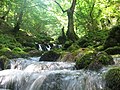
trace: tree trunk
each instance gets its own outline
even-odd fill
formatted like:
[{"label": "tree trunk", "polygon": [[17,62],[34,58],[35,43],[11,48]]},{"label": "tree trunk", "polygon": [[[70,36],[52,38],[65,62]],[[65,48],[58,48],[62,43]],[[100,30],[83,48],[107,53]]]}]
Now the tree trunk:
[{"label": "tree trunk", "polygon": [[74,30],[74,20],[73,16],[76,3],[76,0],[73,0],[72,3],[71,7],[69,9],[65,10],[63,10],[63,9],[58,2],[55,1],[55,4],[56,2],[61,9],[63,13],[66,12],[67,12],[68,20],[68,29],[66,35],[68,39],[74,41],[78,40],[78,36],[76,34]]},{"label": "tree trunk", "polygon": [[21,5],[19,16],[16,24],[14,28],[13,27],[13,32],[16,33],[19,31],[20,27],[20,26],[22,22],[23,13],[25,8],[26,2],[26,0],[24,0],[23,5]]},{"label": "tree trunk", "polygon": [[69,39],[73,41],[76,41],[78,38],[79,37],[75,34],[74,27],[73,14],[73,12],[69,9],[68,11],[67,9],[68,22],[68,29],[66,34],[68,38]]}]

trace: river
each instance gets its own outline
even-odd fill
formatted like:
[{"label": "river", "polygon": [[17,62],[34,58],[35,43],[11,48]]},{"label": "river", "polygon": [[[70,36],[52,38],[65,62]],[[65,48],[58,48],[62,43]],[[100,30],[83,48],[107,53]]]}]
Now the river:
[{"label": "river", "polygon": [[[104,67],[98,72],[87,70],[82,70],[84,69],[79,70],[75,70],[75,66],[74,68],[75,63],[67,62],[45,62],[43,61],[39,62],[39,58],[41,57],[31,57],[33,58],[28,58],[26,59],[22,58],[12,59],[10,63],[11,69],[0,71],[0,90],[103,90],[105,87],[105,82],[104,77],[105,79],[105,74],[109,69],[113,67],[113,66]],[[114,66],[120,66],[120,58],[114,58],[114,59],[116,63]]]}]

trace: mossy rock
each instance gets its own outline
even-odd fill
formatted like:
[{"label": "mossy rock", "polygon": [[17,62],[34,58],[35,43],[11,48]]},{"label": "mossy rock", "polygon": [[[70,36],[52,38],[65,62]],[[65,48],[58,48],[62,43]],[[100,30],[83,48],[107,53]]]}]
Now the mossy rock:
[{"label": "mossy rock", "polygon": [[112,56],[108,55],[106,52],[102,51],[103,52],[98,52],[97,55],[96,59],[104,65],[110,65],[114,64],[114,62]]},{"label": "mossy rock", "polygon": [[79,69],[88,68],[89,64],[93,61],[94,61],[94,55],[96,54],[92,53],[88,53],[90,54],[86,54],[79,58],[77,58],[76,63],[76,68]]},{"label": "mossy rock", "polygon": [[22,48],[18,47],[16,47],[12,50],[13,54],[17,57],[15,58],[20,57],[27,57],[28,55],[28,53],[24,52]]},{"label": "mossy rock", "polygon": [[77,42],[80,47],[85,48],[89,46],[91,46],[95,47],[99,46],[103,44],[108,34],[108,31],[110,30],[93,30],[95,31],[90,32],[92,31],[88,31],[84,36],[80,38]]},{"label": "mossy rock", "polygon": [[15,47],[21,47],[21,44],[18,42],[16,40],[14,36],[5,34],[0,34],[0,44],[5,47],[7,47],[11,49],[13,49]]},{"label": "mossy rock", "polygon": [[106,87],[110,88],[112,90],[120,90],[120,67],[115,68],[111,69],[106,73],[105,79],[106,81]]},{"label": "mossy rock", "polygon": [[[27,32],[20,30],[19,29],[19,33],[18,31],[15,35],[16,40],[20,43],[23,45],[21,46],[30,47],[35,47],[34,42],[34,38],[31,36],[27,34]],[[22,35],[22,39],[21,37]]]},{"label": "mossy rock", "polygon": [[39,61],[58,61],[56,60],[60,57],[60,53],[53,51],[49,51],[45,53],[41,56],[41,57]]},{"label": "mossy rock", "polygon": [[81,57],[76,59],[76,69],[84,69],[82,68],[93,70],[98,70],[102,68],[102,66],[114,64],[113,58],[106,53],[104,52],[94,52],[96,51],[87,53]]},{"label": "mossy rock", "polygon": [[105,49],[110,47],[119,46],[120,46],[120,25],[116,26],[113,26],[115,27],[111,28],[110,32],[107,38],[104,43],[104,47]]},{"label": "mossy rock", "polygon": [[64,49],[65,50],[66,50],[74,43],[71,41],[66,41],[63,47]]},{"label": "mossy rock", "polygon": [[4,48],[0,49],[0,55],[3,55],[7,52],[11,52],[11,49],[7,47],[2,47]]},{"label": "mossy rock", "polygon": [[74,51],[80,48],[79,47],[76,43],[74,43],[66,50],[70,51]]},{"label": "mossy rock", "polygon": [[0,56],[0,69],[3,70],[6,68],[6,65],[8,61],[8,58],[5,56]]},{"label": "mossy rock", "polygon": [[24,50],[22,51],[29,52],[33,50],[37,50],[35,48],[31,47],[26,47],[22,49]]},{"label": "mossy rock", "polygon": [[105,50],[105,52],[109,54],[110,55],[120,54],[120,46],[113,46],[115,47],[110,47]]},{"label": "mossy rock", "polygon": [[28,53],[30,57],[39,57],[44,53],[38,50],[34,49],[35,50],[30,50]]}]

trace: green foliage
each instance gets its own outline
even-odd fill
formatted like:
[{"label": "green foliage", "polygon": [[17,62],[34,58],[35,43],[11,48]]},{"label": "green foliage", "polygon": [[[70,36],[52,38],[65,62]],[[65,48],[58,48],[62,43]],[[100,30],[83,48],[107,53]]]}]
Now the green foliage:
[{"label": "green foliage", "polygon": [[[117,24],[118,26],[119,22],[120,10],[119,6],[120,4],[119,0],[114,1],[116,0],[78,0],[76,12],[75,17],[76,15],[76,25],[79,33],[80,32],[84,32],[86,33],[87,31],[102,30],[100,29],[104,30],[108,29]],[[117,7],[117,11],[116,9]]]},{"label": "green foliage", "polygon": [[103,44],[108,35],[109,31],[107,30],[97,30],[95,31],[89,31],[85,36],[81,37],[78,41],[78,45],[80,45],[82,47],[86,47],[91,46],[96,47]]},{"label": "green foliage", "polygon": [[104,43],[104,49],[111,47],[118,46],[120,46],[120,25],[116,26],[115,26],[110,29],[110,32]]},{"label": "green foliage", "polygon": [[0,56],[5,55],[6,52],[11,52],[11,49],[6,47],[2,47],[0,50]]},{"label": "green foliage", "polygon": [[77,43],[74,43],[66,50],[70,51],[74,51],[80,48],[79,47],[77,44]]},{"label": "green foliage", "polygon": [[119,90],[120,88],[120,67],[115,68],[111,69],[106,73],[105,79],[106,81],[106,86],[112,90]]},{"label": "green foliage", "polygon": [[113,46],[115,47],[110,47],[106,49],[105,48],[105,52],[109,54],[110,55],[120,54],[120,46]]},{"label": "green foliage", "polygon": [[21,44],[17,42],[15,38],[12,36],[5,34],[0,34],[0,43],[4,45],[6,47],[8,47],[12,49],[17,46],[21,46]]},{"label": "green foliage", "polygon": [[23,49],[19,47],[15,47],[12,51],[13,53],[18,54],[24,54],[26,53],[22,50]]}]

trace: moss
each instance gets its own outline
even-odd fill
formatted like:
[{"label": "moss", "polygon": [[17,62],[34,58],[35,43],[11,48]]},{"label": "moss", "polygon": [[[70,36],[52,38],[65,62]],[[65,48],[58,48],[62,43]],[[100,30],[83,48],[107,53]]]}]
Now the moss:
[{"label": "moss", "polygon": [[94,53],[88,53],[90,54],[86,54],[82,56],[82,57],[77,59],[76,62],[76,68],[78,69],[87,68],[90,63],[94,60],[93,55],[94,57]]},{"label": "moss", "polygon": [[101,45],[95,48],[97,51],[101,51],[105,48],[103,47],[105,46]]},{"label": "moss", "polygon": [[[102,68],[102,66],[114,64],[113,58],[106,53],[104,52],[99,52],[93,51],[95,52],[88,52],[84,55],[81,57],[76,59],[76,68],[79,69],[86,68],[84,69],[96,70]],[[94,68],[93,66],[94,64]]]},{"label": "moss", "polygon": [[73,42],[71,41],[66,41],[63,47],[64,47],[65,51],[66,50],[71,46]]},{"label": "moss", "polygon": [[0,34],[0,41],[1,45],[5,46],[6,47],[10,47],[8,48],[13,49],[15,47],[21,47],[21,44],[17,42],[15,38],[13,37],[15,36],[4,34]]},{"label": "moss", "polygon": [[28,52],[33,50],[37,50],[34,48],[30,47],[27,47],[23,48],[23,51]]},{"label": "moss", "polygon": [[11,33],[11,31],[12,27],[6,22],[4,21],[6,20],[0,19],[0,33],[5,34],[6,34],[7,31],[7,34]]},{"label": "moss", "polygon": [[2,47],[4,48],[0,49],[0,55],[4,55],[4,53],[11,51],[11,49],[7,47]]},{"label": "moss", "polygon": [[[27,32],[20,30],[18,30],[20,31],[15,34],[15,38],[18,42],[22,44],[22,46],[29,47],[34,47],[34,38],[27,33]],[[21,37],[22,35],[22,39]]]},{"label": "moss", "polygon": [[86,33],[86,35],[82,37],[78,40],[78,45],[82,47],[83,48],[87,48],[85,47],[91,46],[96,47],[101,45],[105,42],[104,41],[106,38],[108,34],[109,30],[93,30],[95,31],[90,32],[92,31]]},{"label": "moss", "polygon": [[74,43],[66,50],[70,51],[74,51],[78,49],[80,47],[75,43]]},{"label": "moss", "polygon": [[107,53],[102,51],[103,52],[98,53],[98,57],[97,55],[98,59],[98,61],[102,63],[104,65],[110,65],[114,64],[114,62],[112,56],[108,55]]},{"label": "moss", "polygon": [[120,46],[113,46],[115,47],[110,47],[105,50],[105,52],[109,54],[110,55],[120,54]]},{"label": "moss", "polygon": [[114,68],[109,70],[106,74],[105,78],[106,82],[106,86],[112,90],[120,90],[120,67],[116,68]]},{"label": "moss", "polygon": [[27,52],[24,52],[22,48],[18,47],[15,47],[12,51],[13,53],[20,54],[25,54]]},{"label": "moss", "polygon": [[104,43],[104,48],[106,49],[110,47],[119,46],[120,46],[120,25],[116,26],[115,26],[110,29],[110,32]]},{"label": "moss", "polygon": [[28,56],[28,53],[24,52],[22,48],[18,47],[15,47],[12,51],[15,56],[18,57],[24,57]]},{"label": "moss", "polygon": [[38,50],[31,50],[28,52],[29,56],[33,57],[37,56],[35,57],[39,57],[44,53]]}]

